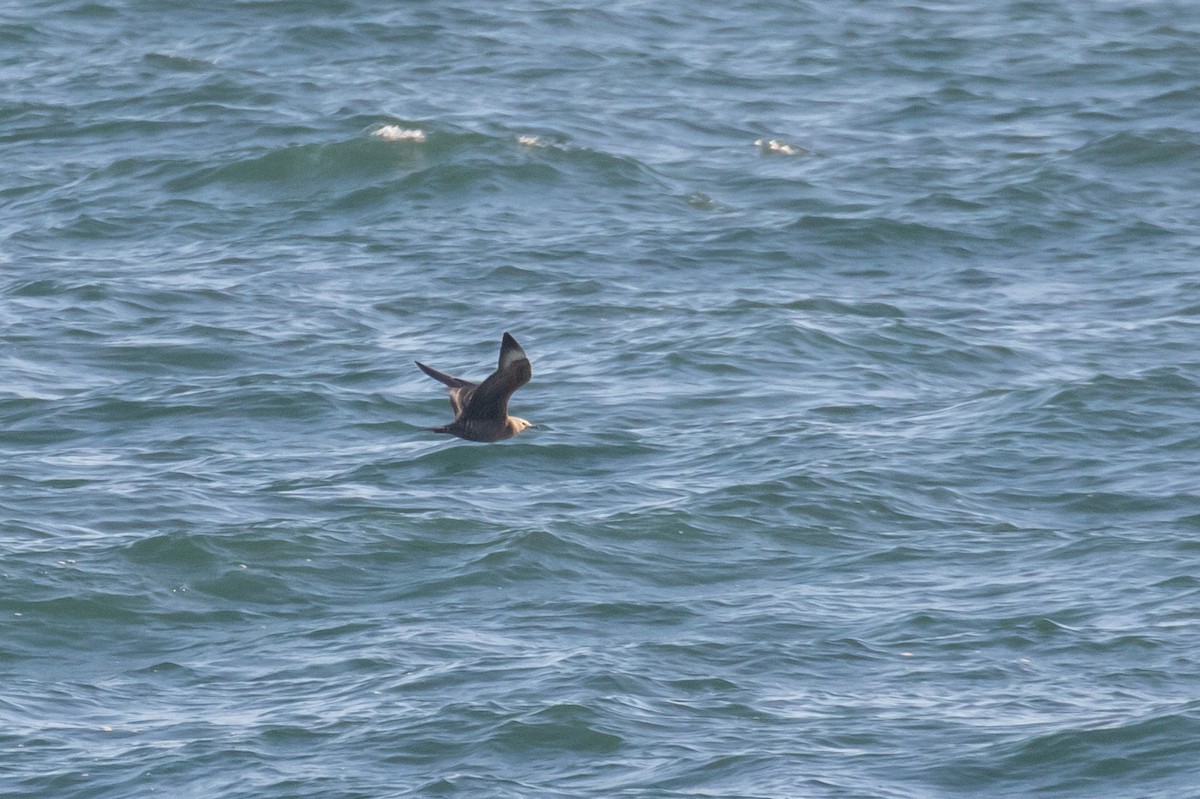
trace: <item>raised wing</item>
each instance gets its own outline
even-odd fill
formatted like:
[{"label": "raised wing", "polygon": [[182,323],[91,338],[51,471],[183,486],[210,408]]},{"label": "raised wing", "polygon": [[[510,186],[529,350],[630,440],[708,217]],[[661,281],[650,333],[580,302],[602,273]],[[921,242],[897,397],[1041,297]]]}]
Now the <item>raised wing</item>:
[{"label": "raised wing", "polygon": [[532,372],[531,365],[524,351],[512,336],[506,332],[503,336],[497,370],[471,392],[464,400],[464,410],[460,417],[464,420],[484,420],[505,421],[508,417],[508,401],[512,394],[531,379]]}]

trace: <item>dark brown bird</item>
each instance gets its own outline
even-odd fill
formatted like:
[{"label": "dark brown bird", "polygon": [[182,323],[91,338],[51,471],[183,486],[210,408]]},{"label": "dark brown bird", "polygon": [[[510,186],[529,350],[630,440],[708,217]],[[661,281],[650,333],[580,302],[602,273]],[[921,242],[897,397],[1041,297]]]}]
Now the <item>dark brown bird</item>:
[{"label": "dark brown bird", "polygon": [[424,373],[448,386],[451,405],[456,415],[452,424],[432,428],[433,432],[452,434],[471,441],[492,442],[510,438],[533,425],[526,420],[508,415],[508,400],[515,391],[530,380],[532,372],[530,362],[522,348],[510,334],[505,332],[502,339],[498,367],[481,385],[444,374],[417,361],[417,365]]}]

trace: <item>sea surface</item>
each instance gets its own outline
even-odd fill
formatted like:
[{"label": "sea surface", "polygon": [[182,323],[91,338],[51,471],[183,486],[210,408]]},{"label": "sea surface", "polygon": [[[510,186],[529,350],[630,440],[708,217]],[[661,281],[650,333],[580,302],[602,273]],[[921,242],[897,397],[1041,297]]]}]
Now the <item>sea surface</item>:
[{"label": "sea surface", "polygon": [[[1200,2],[1088,0],[733,0],[721,3],[331,0],[178,3],[161,0],[0,0],[0,792],[5,799],[399,799],[403,797],[614,799],[906,799],[926,797],[1200,797]],[[452,419],[445,392],[413,360],[477,381],[492,371],[505,330],[529,352],[534,376],[510,407],[537,427],[505,443],[475,444],[428,431]]]}]

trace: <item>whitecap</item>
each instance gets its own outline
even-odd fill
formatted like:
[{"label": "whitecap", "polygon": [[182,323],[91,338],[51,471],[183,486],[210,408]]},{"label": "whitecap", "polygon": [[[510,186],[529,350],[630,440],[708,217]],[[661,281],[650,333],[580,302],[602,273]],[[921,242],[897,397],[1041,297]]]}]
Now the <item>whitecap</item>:
[{"label": "whitecap", "polygon": [[403,128],[397,125],[386,125],[374,131],[371,135],[389,141],[406,141],[423,142],[427,139],[424,131],[419,129],[409,129]]},{"label": "whitecap", "polygon": [[800,147],[786,143],[776,139],[761,139],[755,140],[755,146],[759,147],[764,153],[769,153],[787,155],[801,155],[807,153],[808,151]]}]

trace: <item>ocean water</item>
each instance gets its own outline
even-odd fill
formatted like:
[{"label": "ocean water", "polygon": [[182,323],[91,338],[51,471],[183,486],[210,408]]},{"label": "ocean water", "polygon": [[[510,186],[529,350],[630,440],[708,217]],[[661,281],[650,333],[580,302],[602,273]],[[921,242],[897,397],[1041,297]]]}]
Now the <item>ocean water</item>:
[{"label": "ocean water", "polygon": [[[1051,0],[671,4],[335,0],[182,4],[151,0],[0,2],[0,690],[0,795],[13,798],[348,799],[411,797],[1189,797],[1200,793],[1200,4]],[[473,444],[427,431],[452,419],[444,391],[412,361],[478,380],[492,370],[504,330],[523,343],[535,373],[510,406],[538,427],[502,444]]]}]

